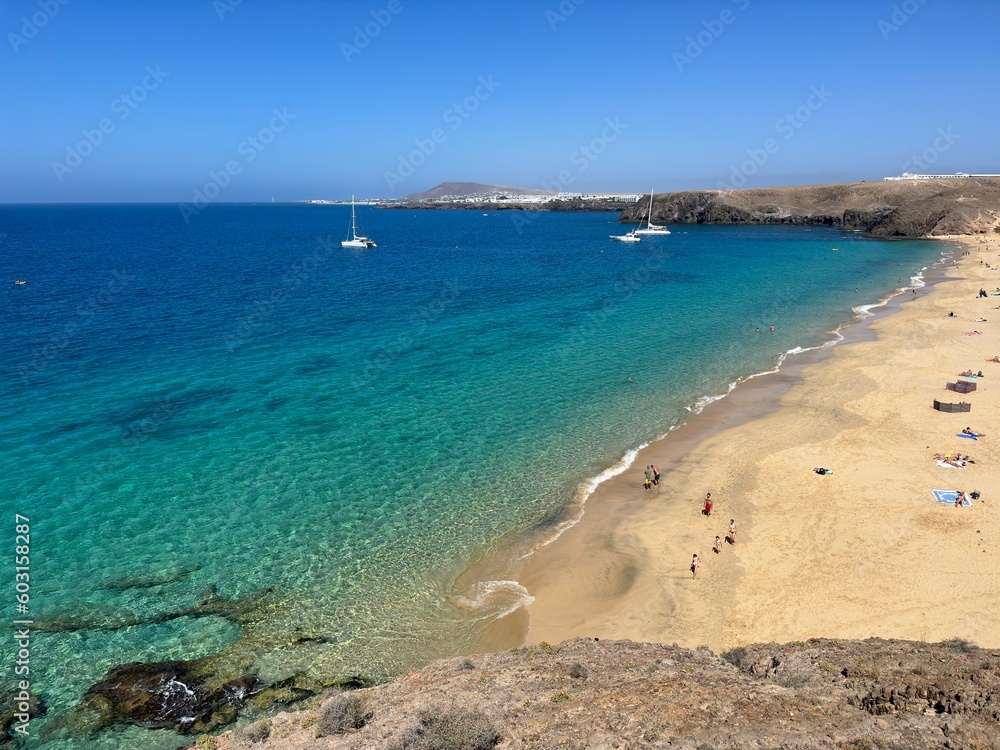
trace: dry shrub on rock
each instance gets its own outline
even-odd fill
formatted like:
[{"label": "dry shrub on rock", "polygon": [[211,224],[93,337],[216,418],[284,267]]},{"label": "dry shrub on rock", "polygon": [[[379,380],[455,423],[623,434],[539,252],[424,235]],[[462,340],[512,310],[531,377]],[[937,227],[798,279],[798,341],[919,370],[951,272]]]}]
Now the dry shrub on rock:
[{"label": "dry shrub on rock", "polygon": [[746,654],[746,647],[735,647],[721,653],[721,657],[726,661],[738,668],[742,668],[742,662]]},{"label": "dry shrub on rock", "polygon": [[453,705],[427,707],[421,712],[419,721],[409,726],[398,739],[388,745],[386,750],[492,750],[500,742],[501,734],[495,722],[481,711]]},{"label": "dry shrub on rock", "polygon": [[262,742],[266,740],[270,737],[272,725],[270,719],[265,719],[240,728],[234,731],[233,736],[239,743],[248,745]]},{"label": "dry shrub on rock", "polygon": [[373,714],[368,710],[363,698],[353,694],[344,694],[335,697],[322,706],[319,711],[316,723],[316,737],[322,737],[362,728],[371,718]]}]

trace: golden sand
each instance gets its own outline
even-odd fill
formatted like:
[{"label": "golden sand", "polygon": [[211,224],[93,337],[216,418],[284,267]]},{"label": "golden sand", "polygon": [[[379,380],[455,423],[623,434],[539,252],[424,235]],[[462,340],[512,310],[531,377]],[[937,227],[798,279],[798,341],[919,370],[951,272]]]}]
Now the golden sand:
[{"label": "golden sand", "polygon": [[[726,429],[704,430],[705,424],[722,423],[742,400],[744,410],[753,408],[755,380],[736,389],[730,397],[708,407],[698,421],[645,448],[628,471],[602,484],[589,499],[582,521],[530,558],[518,579],[536,599],[529,607],[529,643],[556,642],[575,636],[634,639],[722,649],[747,642],[803,640],[812,637],[889,637],[934,641],[960,636],[984,647],[1000,648],[1000,365],[985,361],[1000,351],[1000,297],[977,298],[980,287],[992,292],[1000,285],[1000,234],[988,238],[953,237],[971,252],[947,272],[947,279],[904,301],[899,311],[870,323],[877,340],[838,344],[822,362],[806,367],[770,413]],[[963,509],[935,502],[931,489],[980,490],[982,497]],[[976,392],[959,396],[944,387],[966,369],[985,372]],[[964,469],[939,468],[931,456],[937,451],[970,453],[975,461]],[[665,470],[660,494],[647,497],[641,486],[643,469],[652,462]],[[933,400],[971,402],[971,413],[942,413],[931,408]],[[739,527],[735,545],[724,544],[720,555],[711,551],[715,535],[725,537],[731,517]],[[987,434],[977,442],[955,436],[965,426]],[[716,500],[712,517],[702,515],[702,499],[710,490]],[[688,568],[694,552],[703,561],[695,579]],[[814,466],[834,469],[829,476],[816,475]]]}]

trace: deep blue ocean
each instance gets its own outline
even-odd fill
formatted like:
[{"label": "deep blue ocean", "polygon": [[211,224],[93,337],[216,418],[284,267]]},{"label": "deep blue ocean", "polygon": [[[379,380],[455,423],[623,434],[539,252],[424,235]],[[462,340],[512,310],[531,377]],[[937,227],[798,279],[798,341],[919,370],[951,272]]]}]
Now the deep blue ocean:
[{"label": "deep blue ocean", "polygon": [[[702,399],[725,393],[732,381],[773,368],[786,351],[820,345],[863,304],[877,302],[941,256],[941,243],[876,241],[857,234],[816,228],[675,226],[671,235],[627,245],[612,242],[617,213],[581,214],[357,209],[377,249],[353,251],[340,248],[350,220],[349,206],[212,205],[186,224],[175,205],[0,206],[0,398],[0,488],[5,549],[14,548],[14,512],[30,517],[30,616],[50,626],[32,635],[31,679],[49,711],[31,724],[34,733],[75,703],[110,667],[127,662],[196,658],[233,646],[242,630],[222,616],[180,616],[211,594],[233,600],[270,591],[248,635],[254,668],[267,682],[290,674],[390,676],[430,660],[474,649],[483,626],[514,609],[530,593],[502,580],[455,588],[455,579],[485,551],[556,522],[585,482],[684,419]],[[169,732],[124,728],[88,740],[35,740],[32,747],[176,747],[191,741]],[[11,619],[15,618],[13,559],[5,563]],[[16,657],[5,639],[4,672]]]}]

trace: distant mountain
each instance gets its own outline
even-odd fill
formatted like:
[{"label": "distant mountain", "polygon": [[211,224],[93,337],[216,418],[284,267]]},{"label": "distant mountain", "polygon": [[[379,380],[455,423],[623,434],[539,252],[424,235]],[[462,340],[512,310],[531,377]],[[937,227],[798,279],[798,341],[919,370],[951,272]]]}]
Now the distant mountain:
[{"label": "distant mountain", "polygon": [[407,201],[429,201],[438,200],[445,196],[454,197],[479,196],[500,193],[510,196],[535,195],[556,195],[556,192],[530,188],[523,188],[468,182],[444,182],[430,190],[405,196],[402,200]]}]

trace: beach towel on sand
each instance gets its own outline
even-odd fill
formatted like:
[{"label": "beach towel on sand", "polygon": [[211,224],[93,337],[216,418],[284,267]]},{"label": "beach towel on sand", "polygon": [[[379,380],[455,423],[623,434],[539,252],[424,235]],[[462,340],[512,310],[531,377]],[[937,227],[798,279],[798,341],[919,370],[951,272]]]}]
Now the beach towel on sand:
[{"label": "beach towel on sand", "polygon": [[976,440],[978,439],[978,436],[964,433],[958,433],[957,436],[961,438],[964,438]]},{"label": "beach towel on sand", "polygon": [[948,463],[943,460],[937,460],[937,466],[945,468],[960,469],[965,467],[955,466]]},{"label": "beach towel on sand", "polygon": [[[954,505],[957,497],[957,491],[931,490],[937,502]],[[967,495],[963,503],[963,507],[968,507],[973,504]]]}]

